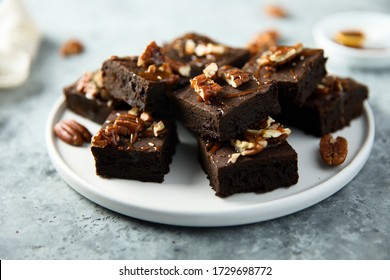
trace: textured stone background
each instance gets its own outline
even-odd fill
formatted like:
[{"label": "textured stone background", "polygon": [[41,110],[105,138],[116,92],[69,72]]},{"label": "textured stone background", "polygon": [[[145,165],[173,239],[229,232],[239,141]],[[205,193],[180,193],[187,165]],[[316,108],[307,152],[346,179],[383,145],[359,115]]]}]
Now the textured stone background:
[{"label": "textured stone background", "polygon": [[[323,16],[345,10],[363,9],[390,12],[390,4],[387,0],[287,1],[181,1],[177,0],[157,1],[126,1],[24,0],[25,4],[44,35],[39,55],[33,66],[30,78],[23,86],[10,90],[0,90],[0,259],[293,259],[390,259],[390,139],[390,109],[390,71],[334,70],[336,74],[348,75],[368,85],[371,92],[369,101],[374,113],[376,124],[376,137],[372,153],[363,169],[345,188],[326,200],[301,212],[274,220],[251,225],[223,228],[187,228],[153,224],[117,214],[92,203],[71,189],[53,168],[47,154],[44,138],[44,127],[50,109],[61,93],[63,87],[78,78],[84,71],[94,69],[109,55],[138,54],[152,38],[161,43],[191,30],[207,34],[223,42],[238,46],[243,45],[257,32],[270,27],[278,27],[287,43],[301,42],[308,46],[314,46],[311,31],[312,25]],[[61,42],[72,37],[80,38],[88,48],[83,55],[69,59],[63,59],[57,54]],[[276,20],[263,15],[263,6],[271,2],[283,4],[292,16],[288,19]]]}]

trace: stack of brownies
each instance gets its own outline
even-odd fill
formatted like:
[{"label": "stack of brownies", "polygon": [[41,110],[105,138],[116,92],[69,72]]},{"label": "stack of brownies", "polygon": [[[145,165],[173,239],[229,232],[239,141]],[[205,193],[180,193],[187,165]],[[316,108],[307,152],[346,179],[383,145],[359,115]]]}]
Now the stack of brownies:
[{"label": "stack of brownies", "polygon": [[197,137],[200,164],[209,178],[211,186],[220,198],[241,192],[266,192],[281,187],[286,187],[296,184],[298,180],[297,152],[286,142],[291,130],[278,123],[275,119],[311,134],[318,136],[340,129],[349,124],[351,120],[361,114],[363,101],[367,98],[367,88],[351,79],[343,79],[327,75],[325,67],[326,60],[321,49],[308,49],[299,44],[292,46],[272,46],[257,53],[250,53],[247,49],[230,47],[198,34],[189,33],[160,48],[154,41],[150,43],[141,55],[132,57],[112,57],[103,63],[101,70],[86,74],[78,81],[64,90],[68,109],[103,125],[92,139],[92,153],[95,158],[96,172],[100,176],[156,182],[162,182],[172,160],[177,140],[175,121],[179,121]]}]

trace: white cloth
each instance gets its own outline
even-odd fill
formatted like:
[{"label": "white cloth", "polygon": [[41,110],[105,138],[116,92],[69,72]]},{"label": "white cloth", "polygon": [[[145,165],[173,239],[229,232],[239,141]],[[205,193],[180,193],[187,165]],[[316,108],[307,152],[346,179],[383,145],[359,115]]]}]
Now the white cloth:
[{"label": "white cloth", "polygon": [[21,84],[28,78],[30,66],[32,60],[37,54],[41,38],[39,30],[26,11],[20,0],[4,0],[0,2],[0,87],[13,87]]}]

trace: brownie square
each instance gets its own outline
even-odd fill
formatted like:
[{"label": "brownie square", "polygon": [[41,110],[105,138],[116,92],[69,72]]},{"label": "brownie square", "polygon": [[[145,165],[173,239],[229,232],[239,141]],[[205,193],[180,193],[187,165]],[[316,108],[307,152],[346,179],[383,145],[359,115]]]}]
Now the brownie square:
[{"label": "brownie square", "polygon": [[119,100],[112,97],[102,85],[100,74],[101,76],[100,70],[92,73],[88,72],[80,79],[76,82],[64,88],[63,91],[67,108],[75,113],[93,121],[97,123],[102,124],[113,110],[129,109],[130,106]]},{"label": "brownie square", "polygon": [[297,152],[285,141],[278,145],[265,148],[263,151],[251,156],[240,156],[234,163],[229,162],[232,156],[236,151],[228,142],[222,143],[216,151],[209,147],[215,145],[215,141],[198,137],[199,152],[201,164],[209,179],[211,187],[213,188],[217,196],[226,197],[236,193],[248,192],[265,193],[281,187],[288,187],[297,183],[298,178]]},{"label": "brownie square", "polygon": [[242,133],[251,126],[256,124],[269,115],[274,115],[280,113],[280,106],[278,100],[278,94],[276,86],[272,84],[268,85],[259,85],[256,79],[251,75],[250,80],[237,88],[234,88],[225,82],[219,82],[222,88],[217,97],[209,102],[210,104],[198,100],[199,96],[190,85],[176,91],[170,95],[175,105],[175,111],[179,120],[190,130],[204,137],[208,137],[216,139],[220,141],[229,140]]},{"label": "brownie square", "polygon": [[105,88],[116,98],[122,100],[132,106],[136,106],[141,109],[155,115],[162,115],[171,113],[171,106],[167,97],[167,93],[171,88],[177,77],[175,74],[165,72],[149,73],[147,69],[144,67],[137,66],[138,57],[118,57],[114,56],[104,62],[102,67],[103,75],[103,80]]},{"label": "brownie square", "polygon": [[169,165],[171,161],[178,141],[174,121],[166,119],[162,121],[163,127],[160,121],[151,120],[143,121],[143,115],[139,114],[138,115],[130,114],[131,111],[120,111],[118,112],[112,112],[99,132],[93,137],[91,150],[95,160],[96,174],[103,177],[114,178],[130,179],[148,182],[163,182],[164,176],[169,170]]},{"label": "brownie square", "polygon": [[[209,64],[213,62],[217,63],[218,66],[229,65],[237,67],[241,67],[250,59],[250,54],[248,50],[240,48],[235,48],[224,45],[215,41],[208,37],[195,33],[189,33],[175,39],[171,42],[165,45],[162,50],[165,56],[185,64],[189,64],[191,68],[188,78],[194,77],[202,73],[202,70]],[[187,84],[188,80],[186,80]]]},{"label": "brownie square", "polygon": [[361,84],[350,78],[341,78],[333,76],[326,76],[313,92],[301,108],[293,106],[286,107],[277,118],[283,122],[294,126],[309,134],[320,136],[336,131],[350,124],[351,120],[361,115],[363,110],[363,101],[368,98],[368,89],[365,85]]},{"label": "brownie square", "polygon": [[[264,63],[263,62],[264,53],[255,57],[243,67],[243,70],[253,73],[258,78],[261,83],[276,83],[278,87],[280,104],[283,112],[285,107],[289,106],[293,104],[298,107],[302,106],[321,80],[326,74],[325,64],[326,60],[322,49],[314,49],[304,48],[294,56],[290,58],[285,62],[276,65]],[[275,48],[275,50],[266,52],[268,54],[274,54],[281,50],[284,52],[286,50],[290,50],[296,46],[286,47],[280,46]]]}]

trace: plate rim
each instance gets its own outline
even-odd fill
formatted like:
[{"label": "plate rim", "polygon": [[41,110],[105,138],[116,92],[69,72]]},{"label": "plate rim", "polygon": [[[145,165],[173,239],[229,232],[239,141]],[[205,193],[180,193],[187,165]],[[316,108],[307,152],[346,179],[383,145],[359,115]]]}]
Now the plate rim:
[{"label": "plate rim", "polygon": [[[199,211],[195,213],[192,211],[183,211],[179,213],[170,211],[166,211],[157,207],[153,209],[144,208],[139,205],[126,203],[126,201],[96,188],[78,176],[74,172],[59,156],[55,144],[55,138],[53,128],[55,123],[66,109],[65,99],[62,95],[55,103],[50,112],[46,121],[45,138],[48,154],[53,166],[63,179],[70,187],[83,196],[93,202],[101,206],[130,217],[157,223],[179,226],[204,227],[234,226],[255,223],[273,219],[288,215],[297,212],[314,205],[334,194],[348,184],[359,172],[365,164],[371,152],[375,136],[375,126],[373,113],[367,100],[364,103],[363,115],[367,124],[367,130],[362,147],[355,156],[353,160],[336,174],[330,178],[304,191],[270,201],[262,202],[258,204],[241,206],[240,209],[233,210],[213,211],[212,213],[205,211]],[[227,214],[233,219],[225,219]]]}]

